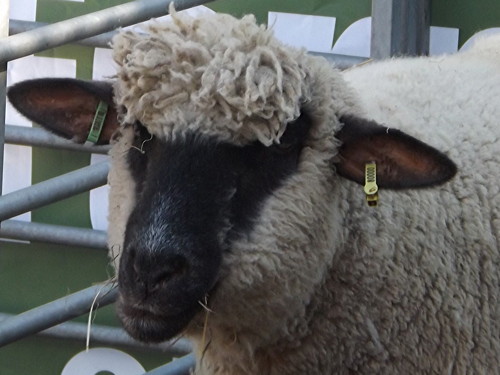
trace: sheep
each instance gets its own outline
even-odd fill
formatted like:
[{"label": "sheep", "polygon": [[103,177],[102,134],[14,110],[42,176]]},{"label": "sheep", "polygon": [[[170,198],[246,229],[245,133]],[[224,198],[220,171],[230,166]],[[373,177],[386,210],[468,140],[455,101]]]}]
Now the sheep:
[{"label": "sheep", "polygon": [[[154,23],[145,34],[125,30],[112,41],[118,70],[115,82],[88,82],[66,79],[45,79],[19,83],[9,89],[9,98],[20,112],[58,134],[82,144],[86,139],[99,101],[110,105],[98,143],[111,143],[109,250],[118,273],[119,295],[116,311],[126,330],[140,341],[159,342],[182,334],[193,341],[197,360],[195,374],[499,374],[500,360],[499,262],[500,200],[498,177],[499,154],[500,38],[486,39],[468,52],[434,58],[410,58],[376,62],[341,73],[323,59],[282,44],[250,15],[239,19],[221,13],[197,19],[174,13],[172,23]],[[375,165],[379,196],[378,208],[367,206],[364,189],[366,164]]]}]

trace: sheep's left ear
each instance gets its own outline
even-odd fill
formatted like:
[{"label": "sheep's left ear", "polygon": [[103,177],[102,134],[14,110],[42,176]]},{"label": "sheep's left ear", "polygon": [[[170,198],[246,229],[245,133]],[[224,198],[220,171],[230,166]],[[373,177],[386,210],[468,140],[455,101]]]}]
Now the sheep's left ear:
[{"label": "sheep's left ear", "polygon": [[398,130],[382,126],[372,121],[350,116],[344,116],[340,120],[344,125],[337,135],[342,144],[339,153],[339,160],[336,166],[338,174],[360,184],[365,184],[365,164],[375,162],[377,166],[377,185],[382,188],[398,189],[433,186],[446,182],[456,174],[457,169],[454,163],[443,153],[428,145]]},{"label": "sheep's left ear", "polygon": [[9,100],[18,111],[29,119],[39,124],[58,135],[78,143],[83,143],[87,140],[97,144],[108,144],[111,136],[118,127],[117,112],[113,102],[113,89],[111,83],[96,81],[85,81],[67,78],[45,78],[23,81],[9,88],[8,93]]}]

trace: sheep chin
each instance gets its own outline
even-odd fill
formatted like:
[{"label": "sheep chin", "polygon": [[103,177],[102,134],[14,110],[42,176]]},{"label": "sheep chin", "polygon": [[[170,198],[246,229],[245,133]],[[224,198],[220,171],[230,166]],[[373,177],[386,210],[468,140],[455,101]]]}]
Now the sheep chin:
[{"label": "sheep chin", "polygon": [[122,297],[117,301],[117,311],[118,317],[127,333],[135,339],[147,343],[157,343],[165,341],[179,335],[187,326],[199,311],[202,306],[197,303],[180,313],[174,315],[164,314],[153,312],[146,308],[136,307],[126,303]]}]

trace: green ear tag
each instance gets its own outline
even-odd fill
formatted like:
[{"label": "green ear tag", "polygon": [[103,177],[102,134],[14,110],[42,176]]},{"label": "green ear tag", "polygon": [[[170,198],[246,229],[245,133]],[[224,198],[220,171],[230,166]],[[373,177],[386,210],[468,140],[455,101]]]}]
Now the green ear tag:
[{"label": "green ear tag", "polygon": [[101,134],[108,110],[108,104],[102,101],[100,101],[97,107],[96,111],[91,127],[89,134],[85,143],[85,145],[92,145],[97,143]]}]

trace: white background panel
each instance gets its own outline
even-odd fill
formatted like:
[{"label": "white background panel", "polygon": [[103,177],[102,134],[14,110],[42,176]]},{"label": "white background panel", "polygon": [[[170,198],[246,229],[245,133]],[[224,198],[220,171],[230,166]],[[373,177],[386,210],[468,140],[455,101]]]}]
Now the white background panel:
[{"label": "white background panel", "polygon": [[37,0],[10,0],[10,18],[13,19],[28,21],[35,21],[36,17],[36,12]]},{"label": "white background panel", "polygon": [[277,12],[268,12],[268,25],[273,30],[276,37],[286,44],[296,47],[304,47],[310,51],[321,52],[329,52],[332,48],[336,19],[333,17],[315,16]]}]

